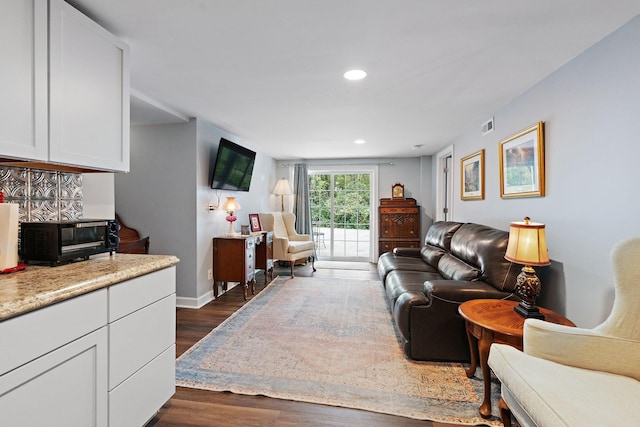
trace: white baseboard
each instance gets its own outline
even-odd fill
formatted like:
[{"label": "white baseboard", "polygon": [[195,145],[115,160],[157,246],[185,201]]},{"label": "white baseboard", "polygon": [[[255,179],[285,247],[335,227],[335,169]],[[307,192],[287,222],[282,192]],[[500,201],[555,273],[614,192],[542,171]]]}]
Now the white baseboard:
[{"label": "white baseboard", "polygon": [[[215,299],[213,292],[213,290],[211,290],[197,298],[184,297],[176,296],[176,307],[183,308],[198,309],[202,307]],[[225,293],[237,285],[237,283],[229,283],[227,291],[220,290],[219,296]]]}]

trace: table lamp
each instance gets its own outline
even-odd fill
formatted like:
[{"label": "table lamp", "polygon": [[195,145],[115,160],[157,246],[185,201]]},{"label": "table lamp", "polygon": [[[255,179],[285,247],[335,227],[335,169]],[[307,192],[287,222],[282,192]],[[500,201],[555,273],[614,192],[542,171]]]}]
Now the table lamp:
[{"label": "table lamp", "polygon": [[287,179],[281,177],[278,181],[273,191],[273,194],[281,197],[281,211],[284,212],[284,196],[292,194],[291,188]]},{"label": "table lamp", "polygon": [[524,265],[517,279],[515,293],[522,301],[513,309],[519,314],[526,318],[533,318],[544,319],[544,316],[535,305],[535,300],[540,295],[541,283],[532,266],[545,266],[550,264],[546,240],[544,224],[531,222],[529,217],[525,217],[524,221],[514,222],[510,224],[508,245],[506,250],[505,259],[512,262]]},{"label": "table lamp", "polygon": [[222,208],[228,212],[228,216],[226,216],[226,219],[229,223],[229,228],[228,235],[235,235],[233,227],[233,222],[235,222],[237,218],[234,214],[237,211],[241,209],[240,205],[235,199],[235,197],[227,197],[226,201],[223,203]]}]

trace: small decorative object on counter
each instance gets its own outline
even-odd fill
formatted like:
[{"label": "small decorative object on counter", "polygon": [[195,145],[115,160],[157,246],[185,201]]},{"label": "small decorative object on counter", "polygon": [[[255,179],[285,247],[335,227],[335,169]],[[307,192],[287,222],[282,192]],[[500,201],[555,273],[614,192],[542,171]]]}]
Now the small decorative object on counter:
[{"label": "small decorative object on counter", "polygon": [[19,216],[18,204],[12,203],[4,203],[4,194],[0,191],[0,271],[3,272],[6,270],[13,271],[18,267],[18,230],[19,224],[18,220]]}]

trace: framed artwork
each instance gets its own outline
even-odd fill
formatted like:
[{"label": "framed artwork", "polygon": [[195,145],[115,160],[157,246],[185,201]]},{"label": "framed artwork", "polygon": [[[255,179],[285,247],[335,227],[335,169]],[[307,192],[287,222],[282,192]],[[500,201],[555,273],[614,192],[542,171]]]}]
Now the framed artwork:
[{"label": "framed artwork", "polygon": [[544,149],[544,122],[538,123],[518,133],[499,143],[500,183],[500,194],[502,198],[535,197],[545,196]]},{"label": "framed artwork", "polygon": [[392,186],[392,198],[395,199],[403,199],[405,198],[404,193],[404,185],[399,183],[397,183]]},{"label": "framed artwork", "polygon": [[260,221],[259,216],[258,214],[249,214],[250,227],[252,232],[257,232],[262,231],[261,229],[261,225]]},{"label": "framed artwork", "polygon": [[460,160],[460,164],[461,200],[484,200],[484,189],[485,185],[484,181],[484,149],[479,151],[465,157]]}]

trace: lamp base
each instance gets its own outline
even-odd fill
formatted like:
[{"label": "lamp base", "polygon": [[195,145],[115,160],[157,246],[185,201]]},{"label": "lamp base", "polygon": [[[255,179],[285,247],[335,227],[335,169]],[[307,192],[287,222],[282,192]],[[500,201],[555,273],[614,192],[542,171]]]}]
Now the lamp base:
[{"label": "lamp base", "polygon": [[544,320],[545,317],[544,314],[539,311],[538,307],[535,306],[531,307],[526,307],[521,304],[514,307],[515,312],[526,318],[534,318]]}]

